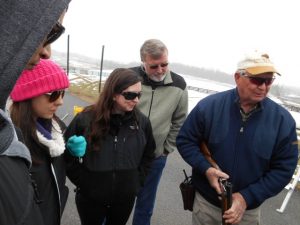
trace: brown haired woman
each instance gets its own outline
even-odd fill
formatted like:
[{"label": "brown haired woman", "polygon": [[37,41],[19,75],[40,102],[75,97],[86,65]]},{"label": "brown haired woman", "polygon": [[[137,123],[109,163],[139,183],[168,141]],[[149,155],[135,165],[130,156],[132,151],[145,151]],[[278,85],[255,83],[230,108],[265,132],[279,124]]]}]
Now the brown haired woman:
[{"label": "brown haired woman", "polygon": [[136,106],[141,95],[141,82],[139,76],[133,71],[129,69],[115,69],[106,81],[104,88],[96,104],[88,107],[74,118],[67,129],[65,136],[66,140],[72,140],[83,136],[87,141],[87,150],[83,158],[76,157],[77,148],[72,149],[72,143],[68,142],[68,148],[71,154],[66,154],[67,166],[67,174],[71,181],[77,186],[76,199],[76,203],[80,218],[83,225],[101,225],[105,219],[107,225],[125,225],[129,217],[133,207],[136,195],[143,182],[150,164],[154,156],[155,142],[152,133],[151,125],[149,119],[137,110]]},{"label": "brown haired woman", "polygon": [[11,117],[13,122],[22,132],[25,144],[29,149],[32,160],[32,165],[30,169],[30,173],[33,180],[36,194],[35,198],[38,204],[44,225],[59,225],[61,218],[68,196],[68,189],[65,184],[66,180],[65,164],[63,154],[65,150],[65,144],[63,136],[63,132],[66,127],[64,123],[54,114],[63,103],[64,90],[69,86],[69,81],[67,75],[63,69],[51,60],[47,59],[41,59],[39,63],[31,70],[24,70],[19,78],[10,95],[13,102],[11,106]]}]

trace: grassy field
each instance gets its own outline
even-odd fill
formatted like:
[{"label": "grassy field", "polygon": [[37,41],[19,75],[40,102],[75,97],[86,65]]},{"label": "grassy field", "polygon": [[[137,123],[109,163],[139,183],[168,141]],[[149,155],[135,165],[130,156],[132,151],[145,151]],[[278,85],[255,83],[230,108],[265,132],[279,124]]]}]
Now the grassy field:
[{"label": "grassy field", "polygon": [[[69,88],[69,91],[73,94],[77,96],[81,99],[90,103],[94,103],[98,98],[99,94],[99,81],[91,81],[87,79],[83,79],[82,77],[79,78],[71,79],[71,84]],[[104,84],[104,82],[102,82],[101,89],[102,91]]]}]

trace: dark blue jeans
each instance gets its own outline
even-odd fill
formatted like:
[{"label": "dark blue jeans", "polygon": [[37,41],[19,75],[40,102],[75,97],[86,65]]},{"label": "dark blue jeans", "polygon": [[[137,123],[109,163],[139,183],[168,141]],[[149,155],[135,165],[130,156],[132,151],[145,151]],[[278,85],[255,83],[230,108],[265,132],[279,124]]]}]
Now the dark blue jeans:
[{"label": "dark blue jeans", "polygon": [[153,161],[149,173],[146,178],[144,186],[139,192],[136,201],[135,209],[133,219],[133,225],[150,225],[151,215],[152,217],[154,205],[159,182],[162,175],[163,170],[166,164],[167,157],[165,156],[160,156]]}]

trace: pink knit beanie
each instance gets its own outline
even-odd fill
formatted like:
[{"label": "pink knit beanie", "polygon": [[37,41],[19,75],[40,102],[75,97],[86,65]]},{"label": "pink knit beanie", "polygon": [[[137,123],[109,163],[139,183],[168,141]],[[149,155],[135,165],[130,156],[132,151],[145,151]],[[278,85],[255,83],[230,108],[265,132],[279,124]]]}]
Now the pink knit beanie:
[{"label": "pink knit beanie", "polygon": [[58,65],[49,59],[41,59],[39,63],[31,70],[24,70],[19,78],[16,83],[10,95],[11,99],[15,102],[23,101],[29,99],[39,96],[46,93],[52,92],[58,90],[62,90],[69,87],[69,81],[67,75],[63,69]]}]

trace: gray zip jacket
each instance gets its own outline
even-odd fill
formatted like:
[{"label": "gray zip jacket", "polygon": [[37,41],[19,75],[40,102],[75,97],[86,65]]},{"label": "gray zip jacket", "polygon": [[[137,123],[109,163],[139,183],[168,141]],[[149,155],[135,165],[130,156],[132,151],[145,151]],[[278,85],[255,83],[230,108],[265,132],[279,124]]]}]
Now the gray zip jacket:
[{"label": "gray zip jacket", "polygon": [[188,108],[188,93],[185,80],[181,76],[171,71],[168,72],[165,78],[162,82],[154,82],[149,79],[142,67],[131,68],[138,73],[142,78],[142,95],[139,103],[137,107],[150,119],[154,137],[156,144],[155,157],[170,153],[176,149],[176,145],[175,141],[179,131],[186,117]]}]

